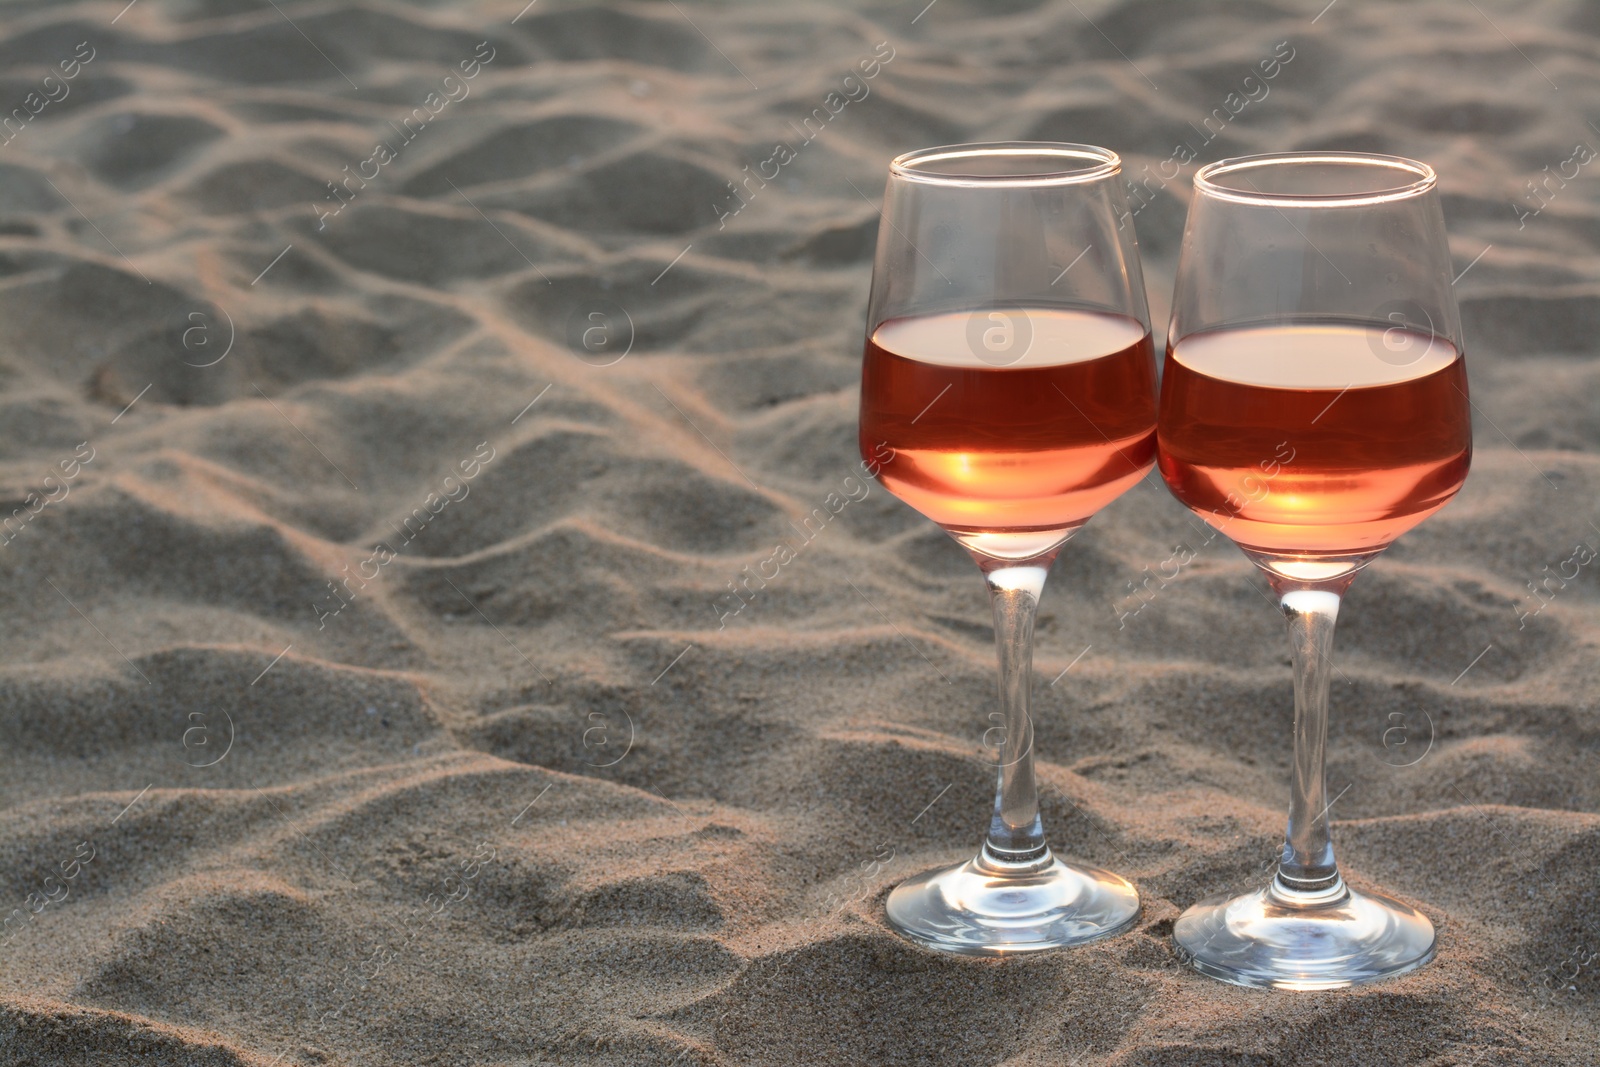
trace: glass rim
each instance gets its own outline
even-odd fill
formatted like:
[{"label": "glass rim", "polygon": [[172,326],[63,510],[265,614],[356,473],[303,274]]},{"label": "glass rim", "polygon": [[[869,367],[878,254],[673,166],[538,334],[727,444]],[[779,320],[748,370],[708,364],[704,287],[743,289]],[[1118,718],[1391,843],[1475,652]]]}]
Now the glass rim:
[{"label": "glass rim", "polygon": [[[1309,207],[1358,206],[1395,202],[1423,195],[1437,187],[1437,174],[1429,164],[1404,157],[1378,153],[1331,151],[1271,153],[1227,158],[1205,165],[1194,175],[1194,188],[1199,193],[1229,202],[1275,207],[1290,206]],[[1234,172],[1306,163],[1357,165],[1400,172],[1410,176],[1410,180],[1371,189],[1348,192],[1264,192],[1260,190],[1243,190],[1218,183],[1215,179]]]},{"label": "glass rim", "polygon": [[[1100,146],[1066,142],[1022,141],[997,141],[929,147],[901,154],[890,162],[891,177],[922,183],[961,187],[1020,187],[1070,185],[1100,180],[1120,173],[1121,159],[1116,152]],[[1057,157],[1063,161],[1076,161],[1078,165],[1052,170],[994,174],[972,173],[944,173],[919,169],[919,164],[968,158],[1003,159],[1008,156]]]}]

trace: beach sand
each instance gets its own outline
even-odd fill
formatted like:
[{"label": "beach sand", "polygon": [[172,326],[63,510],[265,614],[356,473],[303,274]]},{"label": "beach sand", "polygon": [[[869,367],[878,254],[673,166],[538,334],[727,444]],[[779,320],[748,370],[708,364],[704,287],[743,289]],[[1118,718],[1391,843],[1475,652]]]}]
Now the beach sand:
[{"label": "beach sand", "polygon": [[[655,4],[28,0],[2,9],[0,102],[22,111],[0,138],[0,571],[0,1062],[19,1065],[608,1064],[796,1065],[1577,1065],[1600,1063],[1600,816],[1596,493],[1600,486],[1600,163],[1600,20],[1592,4],[1270,3]],[[973,854],[988,819],[994,652],[982,580],[952,541],[875,485],[861,492],[855,428],[861,329],[887,160],[920,145],[1011,138],[1100,142],[1125,156],[1159,344],[1193,169],[1228,154],[1323,147],[1392,152],[1429,160],[1441,174],[1476,404],[1474,470],[1461,496],[1359,576],[1343,609],[1328,761],[1337,848],[1348,879],[1414,903],[1438,925],[1438,960],[1416,974],[1348,993],[1294,995],[1232,989],[1184,969],[1169,938],[1175,916],[1198,898],[1264,881],[1286,814],[1292,692],[1281,619],[1241,554],[1199,528],[1152,474],[1069,543],[1043,596],[1036,662],[1036,746],[1047,830],[1057,851],[1128,875],[1144,899],[1134,931],[1076,951],[1001,961],[941,958],[889,933],[882,898],[904,876]],[[727,590],[784,542],[797,555],[736,615]],[[1133,616],[1129,592],[1182,544],[1199,554]]]}]

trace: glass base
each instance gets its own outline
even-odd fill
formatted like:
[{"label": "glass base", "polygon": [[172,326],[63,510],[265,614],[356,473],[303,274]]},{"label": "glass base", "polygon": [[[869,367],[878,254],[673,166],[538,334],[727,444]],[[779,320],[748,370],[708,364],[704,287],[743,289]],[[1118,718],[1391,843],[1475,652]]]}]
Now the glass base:
[{"label": "glass base", "polygon": [[1291,904],[1272,887],[1237,896],[1222,895],[1201,901],[1182,913],[1172,935],[1182,956],[1201,973],[1236,985],[1306,991],[1339,989],[1406,973],[1429,963],[1435,952],[1435,932],[1429,920],[1415,909],[1381,895],[1357,893],[1340,883],[1330,892],[1306,895],[1306,900],[1328,900],[1306,906]]},{"label": "glass base", "polygon": [[886,906],[889,923],[905,937],[928,948],[966,955],[1006,955],[1069,947],[1119,933],[1132,925],[1140,909],[1137,893],[1130,881],[1102,869],[1067,864],[1048,853],[1034,863],[1012,864],[999,861],[986,852],[958,866],[926,872],[905,881],[890,893]]}]

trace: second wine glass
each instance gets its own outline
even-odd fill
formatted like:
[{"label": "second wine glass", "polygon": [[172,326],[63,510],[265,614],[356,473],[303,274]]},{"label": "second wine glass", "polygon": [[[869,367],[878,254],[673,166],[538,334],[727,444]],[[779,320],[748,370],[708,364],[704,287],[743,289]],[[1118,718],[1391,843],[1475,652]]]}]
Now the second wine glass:
[{"label": "second wine glass", "polygon": [[976,560],[990,589],[999,661],[1000,730],[996,796],[986,840],[977,858],[917,876],[898,886],[887,899],[887,919],[899,932],[928,947],[966,954],[1003,954],[1063,947],[1115,933],[1131,924],[1139,911],[1137,893],[1127,880],[1104,870],[1063,862],[1047,847],[1039,811],[1029,700],[1034,615],[1048,570],[1063,543],[1095,513],[1140,480],[1154,461],[1154,365],[1141,274],[1115,153],[1072,144],[1000,143],[930,149],[898,157],[891,165],[873,277],[861,386],[860,448],[888,490],[949,532]]},{"label": "second wine glass", "polygon": [[1334,860],[1324,768],[1333,632],[1341,598],[1358,571],[1401,535],[1447,504],[1466,478],[1471,452],[1471,428],[1459,319],[1452,293],[1451,262],[1433,170],[1410,159],[1354,153],[1262,155],[1213,163],[1198,171],[1181,250],[1160,405],[1160,471],[1179,500],[1238,544],[1267,578],[1287,619],[1294,672],[1294,754],[1289,819],[1275,877],[1267,888],[1204,900],[1182,913],[1174,928],[1175,941],[1197,970],[1235,984],[1295,989],[1334,989],[1409,971],[1432,959],[1435,936],[1428,919],[1402,902],[1347,886]]}]

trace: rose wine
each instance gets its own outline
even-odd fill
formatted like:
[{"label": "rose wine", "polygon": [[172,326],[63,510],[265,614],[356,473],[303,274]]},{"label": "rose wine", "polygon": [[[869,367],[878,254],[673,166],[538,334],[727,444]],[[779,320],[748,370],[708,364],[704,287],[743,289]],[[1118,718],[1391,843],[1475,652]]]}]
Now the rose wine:
[{"label": "rose wine", "polygon": [[951,312],[892,319],[878,326],[865,344],[859,440],[863,457],[882,456],[884,443],[894,452],[877,476],[890,492],[952,532],[1052,531],[1074,528],[1136,483],[1153,464],[1155,453],[1154,359],[1149,333],[1136,320],[1117,314],[1071,309],[1007,309],[995,312]]},{"label": "rose wine", "polygon": [[1471,430],[1464,360],[1450,342],[1410,331],[1341,323],[1233,328],[1193,334],[1169,349],[1160,396],[1159,460],[1162,473],[1177,498],[1246,549],[1307,556],[1359,553],[1378,550],[1443,506],[1461,487],[1470,464]]}]

